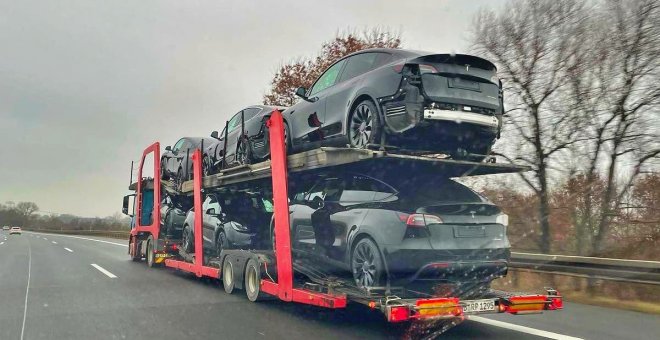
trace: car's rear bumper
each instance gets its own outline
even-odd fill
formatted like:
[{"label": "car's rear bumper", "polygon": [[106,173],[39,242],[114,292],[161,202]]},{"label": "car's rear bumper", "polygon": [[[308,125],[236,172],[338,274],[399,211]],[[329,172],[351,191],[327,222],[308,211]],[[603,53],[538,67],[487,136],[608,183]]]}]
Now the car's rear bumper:
[{"label": "car's rear bumper", "polygon": [[451,282],[471,279],[481,281],[488,281],[506,275],[510,256],[510,250],[505,248],[498,249],[448,250],[386,249],[385,259],[387,264],[390,276],[395,282],[404,283],[422,280],[427,281],[444,281]]},{"label": "car's rear bumper", "polygon": [[431,121],[437,121],[452,122],[458,124],[469,124],[481,126],[494,129],[497,129],[499,122],[496,117],[482,114],[463,111],[455,111],[435,109],[424,109],[424,119]]}]

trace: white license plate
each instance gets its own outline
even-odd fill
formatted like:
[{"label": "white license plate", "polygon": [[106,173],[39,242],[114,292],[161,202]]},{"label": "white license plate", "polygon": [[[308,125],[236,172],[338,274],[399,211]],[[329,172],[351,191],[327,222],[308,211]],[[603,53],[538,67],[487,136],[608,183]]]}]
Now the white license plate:
[{"label": "white license plate", "polygon": [[462,304],[464,313],[472,313],[487,312],[491,312],[495,310],[495,299],[482,299],[484,300],[479,300],[463,301]]}]

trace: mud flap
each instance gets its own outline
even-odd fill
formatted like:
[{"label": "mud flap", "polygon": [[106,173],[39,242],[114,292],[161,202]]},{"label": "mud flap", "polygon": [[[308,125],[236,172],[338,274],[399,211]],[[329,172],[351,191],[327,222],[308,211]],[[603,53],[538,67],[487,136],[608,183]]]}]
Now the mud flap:
[{"label": "mud flap", "polygon": [[385,125],[389,132],[398,133],[404,132],[416,126],[421,120],[423,112],[423,98],[418,87],[408,84],[407,84],[402,88],[405,95],[402,101],[392,101],[384,105],[383,110]]}]

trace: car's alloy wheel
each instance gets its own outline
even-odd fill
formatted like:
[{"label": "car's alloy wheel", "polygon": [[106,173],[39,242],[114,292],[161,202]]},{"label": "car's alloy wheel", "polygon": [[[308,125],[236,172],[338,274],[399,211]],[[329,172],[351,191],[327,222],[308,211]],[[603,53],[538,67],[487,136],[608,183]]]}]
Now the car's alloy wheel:
[{"label": "car's alloy wheel", "polygon": [[204,156],[203,158],[202,165],[202,169],[203,175],[204,177],[209,176],[212,172],[212,165],[210,160],[208,156]]},{"label": "car's alloy wheel", "polygon": [[381,256],[379,250],[372,240],[365,238],[357,243],[353,250],[351,259],[352,259],[351,267],[356,284],[363,289],[380,286],[383,273],[383,266]]},{"label": "car's alloy wheel", "polygon": [[240,139],[237,146],[236,155],[236,162],[240,165],[250,164],[250,157],[248,143],[247,139],[243,138],[241,139]]},{"label": "car's alloy wheel", "polygon": [[189,253],[192,251],[192,234],[190,230],[189,226],[185,225],[184,228],[182,238],[182,243],[185,251]]},{"label": "car's alloy wheel", "polygon": [[351,113],[348,125],[348,134],[350,145],[356,148],[366,148],[367,145],[374,142],[378,136],[379,132],[379,125],[378,113],[375,107],[371,101],[365,100],[356,106],[352,113]]}]

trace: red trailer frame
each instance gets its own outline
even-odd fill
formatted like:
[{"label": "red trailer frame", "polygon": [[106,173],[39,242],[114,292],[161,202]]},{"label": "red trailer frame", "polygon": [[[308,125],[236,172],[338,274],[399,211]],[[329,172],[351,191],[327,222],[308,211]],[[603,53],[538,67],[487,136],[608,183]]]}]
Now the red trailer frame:
[{"label": "red trailer frame", "polygon": [[[350,297],[338,289],[331,294],[294,287],[288,200],[288,180],[287,157],[284,139],[284,123],[280,112],[275,111],[267,123],[269,131],[271,154],[271,173],[274,206],[275,234],[275,261],[277,280],[261,278],[259,286],[260,291],[277,297],[281,300],[337,309],[345,308]],[[455,297],[438,298],[403,299],[386,297],[380,299],[369,295],[356,297],[354,300],[367,305],[373,309],[378,309],[384,313],[388,321],[393,322],[431,318],[451,318],[464,316],[463,305],[470,301],[462,301]],[[183,259],[166,258],[164,262],[166,266],[195,274],[198,277],[221,278],[222,268],[204,265],[202,229],[202,152],[198,149],[192,154],[193,168],[193,188],[194,208],[196,212],[194,222],[194,257],[191,262]],[[137,254],[137,239],[147,234],[157,241],[160,231],[160,220],[153,217],[150,225],[142,225],[142,191],[144,182],[142,174],[144,159],[150,153],[154,153],[154,213],[160,211],[161,180],[160,175],[161,171],[159,143],[156,142],[144,150],[138,174],[137,195],[137,223],[130,236],[130,254]],[[513,295],[503,292],[494,298],[496,305],[495,313],[537,313],[546,310],[563,309],[563,299],[555,290],[547,289],[548,295],[530,294]],[[165,252],[177,248],[176,243],[165,240]],[[267,263],[261,263],[267,268]]]}]

